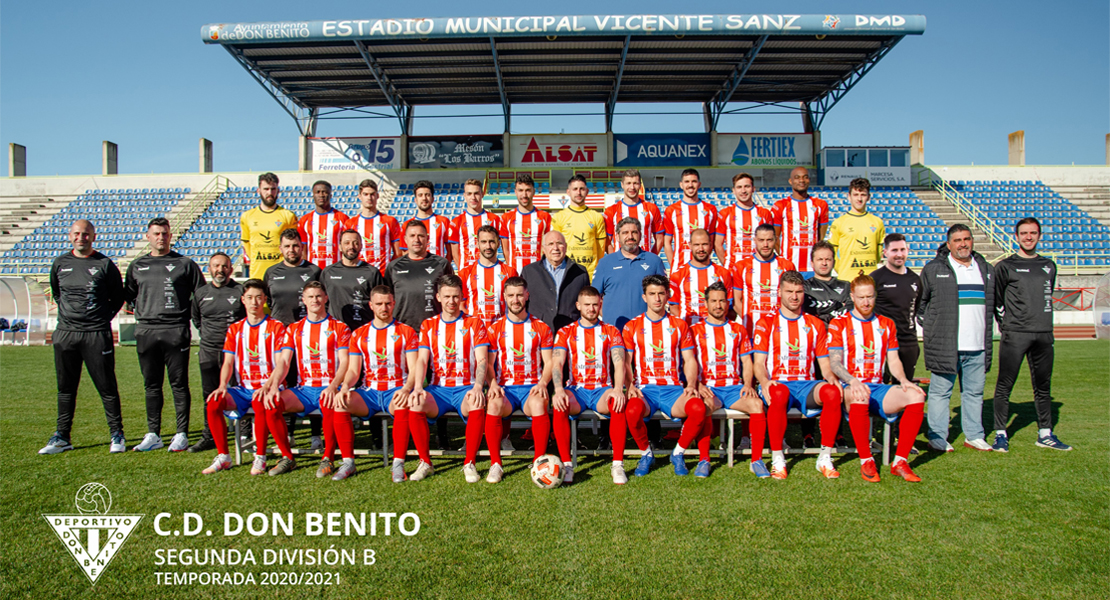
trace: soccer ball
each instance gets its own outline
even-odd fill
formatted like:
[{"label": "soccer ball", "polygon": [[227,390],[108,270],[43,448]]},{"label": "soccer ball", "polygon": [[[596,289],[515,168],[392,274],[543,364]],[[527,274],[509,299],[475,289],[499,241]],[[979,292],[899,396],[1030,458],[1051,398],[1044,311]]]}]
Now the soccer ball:
[{"label": "soccer ball", "polygon": [[556,456],[548,454],[540,457],[535,460],[531,469],[531,476],[534,483],[539,487],[543,489],[552,489],[560,486],[563,481],[563,469],[561,460]]}]

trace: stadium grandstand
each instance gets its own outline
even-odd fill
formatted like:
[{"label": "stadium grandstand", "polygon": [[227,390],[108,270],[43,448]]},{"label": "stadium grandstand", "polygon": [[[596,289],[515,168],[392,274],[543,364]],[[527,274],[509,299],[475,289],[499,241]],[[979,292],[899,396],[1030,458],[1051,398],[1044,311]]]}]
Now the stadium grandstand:
[{"label": "stadium grandstand", "polygon": [[[485,207],[498,212],[516,206],[512,182],[521,171],[534,175],[539,208],[558,210],[569,176],[585,172],[591,188],[588,204],[598,208],[620,200],[620,173],[632,166],[643,173],[644,197],[664,207],[680,198],[679,175],[684,166],[702,171],[702,198],[720,208],[732,203],[731,176],[744,170],[755,175],[758,202],[766,206],[791,193],[786,180],[791,167],[806,166],[813,176],[812,194],[829,202],[831,220],[848,210],[846,179],[833,183],[823,162],[820,126],[833,107],[905,37],[924,34],[925,18],[917,15],[720,15],[703,17],[617,15],[520,19],[510,18],[332,21],[204,25],[203,42],[222,47],[293,117],[302,147],[298,171],[282,173],[280,204],[300,216],[312,210],[311,184],[323,178],[334,185],[333,206],[349,215],[357,212],[357,182],[368,177],[380,183],[379,208],[403,221],[416,213],[412,184],[425,178],[436,182],[436,212],[451,217],[463,211],[462,183],[472,177],[486,182]],[[107,173],[100,176],[28,178],[16,173],[0,182],[0,273],[45,281],[52,259],[69,247],[65,234],[74,218],[88,218],[97,226],[97,246],[122,267],[148,248],[143,235],[149,218],[166,215],[173,227],[174,248],[206,267],[207,256],[223,250],[241,264],[238,215],[257,204],[256,173],[214,173],[202,167],[199,174],[144,176]],[[1104,167],[931,167],[906,150],[905,175],[890,181],[872,176],[871,210],[885,220],[887,231],[906,234],[911,250],[909,265],[918,270],[934,256],[947,228],[958,221],[973,226],[978,250],[993,261],[1015,250],[1011,231],[1017,218],[1035,216],[1045,225],[1044,253],[1057,261],[1065,275],[1099,275],[1110,269],[1110,170]],[[594,134],[532,135],[510,132],[513,104],[604,103],[605,131]],[[701,102],[705,113],[705,131],[686,134],[624,134],[611,130],[619,103],[666,103]],[[501,106],[506,130],[484,136],[412,136],[416,107],[459,103]],[[397,118],[399,136],[368,138],[316,138],[320,120],[353,118],[383,108]],[[800,126],[797,134],[718,133],[720,119],[754,108],[798,115]],[[636,146],[666,158],[640,160],[632,155]],[[463,157],[454,163],[440,159],[453,152]]]}]

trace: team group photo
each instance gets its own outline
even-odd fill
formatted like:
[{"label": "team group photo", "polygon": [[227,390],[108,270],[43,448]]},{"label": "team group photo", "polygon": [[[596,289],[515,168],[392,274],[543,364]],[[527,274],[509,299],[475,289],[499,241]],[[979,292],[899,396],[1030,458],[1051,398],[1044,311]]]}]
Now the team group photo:
[{"label": "team group photo", "polygon": [[[238,8],[179,52],[228,50],[213,62],[234,84],[203,102],[230,112],[257,105],[267,116],[239,113],[243,124],[296,132],[296,170],[270,148],[244,163],[201,137],[199,173],[142,175],[127,148],[143,146],[140,137],[103,142],[99,174],[42,172],[35,130],[5,113],[10,171],[0,182],[0,450],[5,484],[4,597],[256,597],[271,590],[284,597],[909,597],[1103,597],[1110,587],[1110,418],[1110,144],[1069,167],[1038,146],[1037,120],[1026,106],[1015,123],[1032,131],[1010,133],[1008,163],[944,140],[925,162],[924,134],[959,135],[937,120],[866,103],[900,81],[930,42],[923,15],[740,15],[710,6],[709,15],[593,15],[597,8],[563,8],[568,16],[420,18],[402,14],[361,20],[254,21]],[[836,120],[870,112],[890,125],[846,128]],[[1101,75],[1094,87],[1105,124],[1109,80]],[[936,36],[958,40],[946,7]],[[602,107],[595,117],[565,110],[573,105]],[[275,16],[317,12],[282,5]]]}]

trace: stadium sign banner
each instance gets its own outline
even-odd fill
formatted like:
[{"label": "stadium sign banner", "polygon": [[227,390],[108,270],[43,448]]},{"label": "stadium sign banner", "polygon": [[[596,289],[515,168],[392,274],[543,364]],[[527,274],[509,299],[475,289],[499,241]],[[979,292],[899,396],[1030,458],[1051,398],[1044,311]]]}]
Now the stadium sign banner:
[{"label": "stadium sign banner", "polygon": [[897,186],[911,186],[911,167],[825,167],[824,172],[824,186],[838,186],[847,187],[853,179],[861,177],[868,179],[872,185]]},{"label": "stadium sign banner", "polygon": [[890,33],[917,35],[924,33],[927,20],[922,15],[866,14],[730,14],[726,15],[690,14],[609,15],[491,16],[485,17],[366,19],[207,24],[201,27],[201,39],[208,44],[240,44],[358,40],[450,38],[468,37],[557,35],[562,36],[586,36],[602,34],[637,35],[652,34],[675,35],[749,35],[753,34],[854,36]]},{"label": "stadium sign banner", "polygon": [[366,138],[314,138],[309,140],[310,161],[311,171],[353,172],[367,170],[396,170],[401,168],[401,146],[399,137],[368,137]]},{"label": "stadium sign banner", "polygon": [[441,137],[408,137],[408,168],[415,169],[494,167],[505,167],[504,159],[503,136],[462,136],[445,139]]},{"label": "stadium sign banner", "polygon": [[710,146],[710,137],[708,133],[679,133],[677,134],[614,134],[614,166],[619,167],[687,167],[711,165]]},{"label": "stadium sign banner", "polygon": [[533,168],[538,167],[546,168],[557,167],[606,167],[609,154],[608,139],[605,134],[567,134],[529,135],[512,135],[510,139],[510,159],[511,167]]},{"label": "stadium sign banner", "polygon": [[779,167],[814,166],[812,134],[718,134],[717,139],[718,144],[716,166],[758,167],[770,168]]}]

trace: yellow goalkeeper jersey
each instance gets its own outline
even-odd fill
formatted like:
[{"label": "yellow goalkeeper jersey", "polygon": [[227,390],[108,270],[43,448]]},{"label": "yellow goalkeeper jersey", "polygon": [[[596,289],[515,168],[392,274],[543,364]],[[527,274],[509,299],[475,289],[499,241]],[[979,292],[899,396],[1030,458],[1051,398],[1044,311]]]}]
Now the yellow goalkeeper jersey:
[{"label": "yellow goalkeeper jersey", "polygon": [[882,219],[870,213],[856,214],[849,212],[835,219],[830,228],[829,242],[836,247],[835,271],[840,279],[850,281],[861,273],[869,273],[876,268],[882,259],[882,242],[885,236],[885,229]]}]

